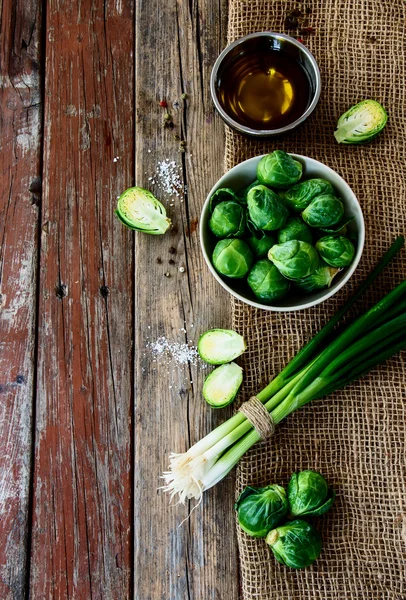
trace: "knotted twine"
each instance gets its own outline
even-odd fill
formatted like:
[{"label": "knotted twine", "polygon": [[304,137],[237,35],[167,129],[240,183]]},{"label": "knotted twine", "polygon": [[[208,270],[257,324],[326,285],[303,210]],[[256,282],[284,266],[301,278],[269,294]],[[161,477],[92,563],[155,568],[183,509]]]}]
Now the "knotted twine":
[{"label": "knotted twine", "polygon": [[242,404],[238,410],[246,416],[260,437],[261,440],[266,441],[275,433],[275,424],[271,415],[259,399],[255,395],[247,401]]},{"label": "knotted twine", "polygon": [[[406,69],[405,29],[406,2],[402,0],[321,0],[298,2],[287,0],[229,0],[228,42],[255,31],[278,31],[302,38],[319,63],[322,79],[322,91],[319,104],[311,118],[299,129],[288,136],[265,142],[247,139],[226,128],[226,169],[253,156],[279,149],[312,157],[332,167],[349,183],[361,204],[366,224],[366,244],[360,264],[351,279],[337,295],[314,308],[294,313],[269,313],[233,300],[233,328],[246,337],[247,349],[243,356],[244,378],[241,400],[248,400],[254,390],[262,389],[339,308],[372,268],[397,235],[406,233],[406,87],[403,82]],[[286,484],[293,471],[311,468],[321,471],[338,495],[330,512],[312,521],[323,535],[323,552],[314,565],[304,570],[291,570],[277,563],[264,541],[249,537],[237,526],[240,561],[242,598],[249,600],[406,600],[404,558],[406,551],[405,514],[406,362],[404,352],[346,388],[300,409],[282,422],[267,443],[257,444],[241,459],[237,472],[236,495],[247,485]],[[373,98],[383,103],[389,114],[388,124],[383,134],[370,144],[356,147],[337,145],[332,134],[338,117],[353,104],[365,98]],[[406,277],[406,258],[404,253],[385,271],[355,310],[359,314]],[[294,9],[307,14],[309,24],[315,30],[309,35],[285,28],[286,15]]]}]

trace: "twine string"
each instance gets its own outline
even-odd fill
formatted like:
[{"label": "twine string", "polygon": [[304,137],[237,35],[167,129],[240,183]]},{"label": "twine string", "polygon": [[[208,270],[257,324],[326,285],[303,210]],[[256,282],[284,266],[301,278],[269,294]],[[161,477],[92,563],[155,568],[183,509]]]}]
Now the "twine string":
[{"label": "twine string", "polygon": [[275,433],[275,423],[271,415],[259,399],[255,395],[247,401],[243,403],[239,409],[246,417],[260,436],[262,440],[267,440]]}]

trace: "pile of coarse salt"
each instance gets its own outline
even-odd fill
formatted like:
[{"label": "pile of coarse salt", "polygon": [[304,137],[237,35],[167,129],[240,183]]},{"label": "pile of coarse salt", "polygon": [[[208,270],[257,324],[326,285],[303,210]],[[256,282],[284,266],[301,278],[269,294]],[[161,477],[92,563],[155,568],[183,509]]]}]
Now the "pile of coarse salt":
[{"label": "pile of coarse salt", "polygon": [[174,197],[182,199],[179,201],[183,202],[183,190],[184,190],[182,174],[182,168],[173,160],[162,160],[157,163],[156,173],[155,176],[150,176],[148,179],[152,184],[157,186],[160,190],[169,195],[173,199]]},{"label": "pile of coarse salt", "polygon": [[192,364],[193,365],[201,364],[205,366],[205,364],[201,361],[197,351],[197,347],[187,343],[182,343],[174,341],[169,341],[166,337],[162,336],[156,340],[147,342],[146,346],[151,352],[155,359],[162,361],[166,364],[175,363],[178,365]]}]

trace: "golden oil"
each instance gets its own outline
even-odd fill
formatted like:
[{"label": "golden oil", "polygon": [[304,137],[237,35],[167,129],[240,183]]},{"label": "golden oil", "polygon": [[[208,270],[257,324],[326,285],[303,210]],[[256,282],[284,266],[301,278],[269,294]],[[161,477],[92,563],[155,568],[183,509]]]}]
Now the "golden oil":
[{"label": "golden oil", "polygon": [[298,61],[283,52],[272,50],[256,54],[241,54],[223,75],[219,83],[219,98],[225,111],[235,120],[241,124],[256,130],[272,130],[281,128],[297,120],[305,111],[310,104],[311,90],[309,79],[304,69]]}]

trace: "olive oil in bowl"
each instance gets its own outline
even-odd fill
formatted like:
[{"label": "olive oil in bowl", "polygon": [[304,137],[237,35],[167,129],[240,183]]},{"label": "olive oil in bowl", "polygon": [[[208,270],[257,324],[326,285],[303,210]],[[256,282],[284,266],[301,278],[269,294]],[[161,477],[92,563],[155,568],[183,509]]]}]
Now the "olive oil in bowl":
[{"label": "olive oil in bowl", "polygon": [[265,137],[282,133],[294,128],[307,118],[316,105],[320,94],[320,74],[315,59],[305,47],[296,40],[285,35],[268,32],[248,35],[238,40],[225,49],[216,62],[213,70],[211,83],[212,95],[215,105],[223,119],[231,126],[243,133]]},{"label": "olive oil in bowl", "polygon": [[310,83],[305,71],[297,61],[279,51],[271,51],[261,56],[249,55],[242,56],[224,76],[220,85],[220,99],[226,111],[236,120],[249,127],[256,129],[279,129],[299,118],[306,110],[310,101]]}]

